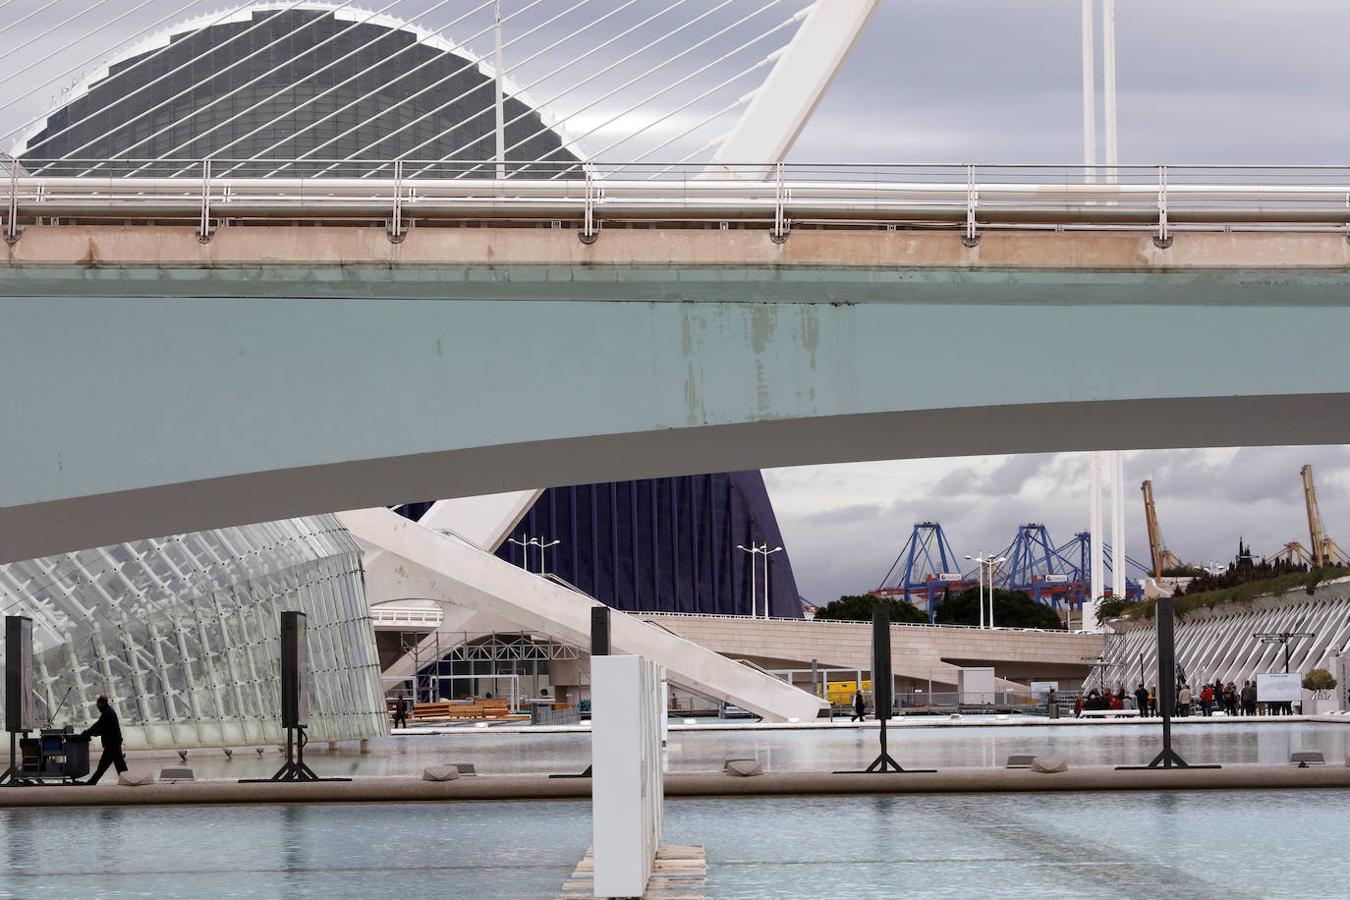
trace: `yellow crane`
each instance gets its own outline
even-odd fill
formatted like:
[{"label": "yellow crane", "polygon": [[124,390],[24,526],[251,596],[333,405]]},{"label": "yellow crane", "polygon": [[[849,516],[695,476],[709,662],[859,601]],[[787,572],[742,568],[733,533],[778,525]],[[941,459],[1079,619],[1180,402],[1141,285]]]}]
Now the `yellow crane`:
[{"label": "yellow crane", "polygon": [[1146,521],[1153,574],[1155,578],[1162,577],[1164,571],[1179,566],[1179,561],[1175,555],[1164,547],[1158,523],[1155,503],[1153,495],[1151,480],[1145,480],[1140,487],[1144,498]]},{"label": "yellow crane", "polygon": [[1312,465],[1303,465],[1300,472],[1303,486],[1310,538],[1310,547],[1309,553],[1313,565],[1320,568],[1331,563],[1343,563],[1350,562],[1350,558],[1335,541],[1325,534],[1318,505]]}]

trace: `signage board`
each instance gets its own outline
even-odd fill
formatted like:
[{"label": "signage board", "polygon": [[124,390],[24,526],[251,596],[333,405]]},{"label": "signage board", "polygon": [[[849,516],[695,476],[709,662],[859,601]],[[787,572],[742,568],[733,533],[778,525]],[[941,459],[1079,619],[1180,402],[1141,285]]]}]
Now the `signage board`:
[{"label": "signage board", "polygon": [[1271,673],[1257,675],[1257,700],[1262,703],[1297,702],[1302,702],[1302,676],[1298,673]]},{"label": "signage board", "polygon": [[1048,698],[1049,692],[1052,690],[1059,691],[1059,681],[1031,681],[1029,687],[1031,695],[1039,700],[1043,701]]}]

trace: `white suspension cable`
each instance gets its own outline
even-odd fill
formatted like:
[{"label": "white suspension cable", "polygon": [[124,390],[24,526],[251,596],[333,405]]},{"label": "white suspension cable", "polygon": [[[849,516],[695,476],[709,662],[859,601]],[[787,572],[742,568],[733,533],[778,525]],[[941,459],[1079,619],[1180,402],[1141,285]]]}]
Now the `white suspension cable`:
[{"label": "white suspension cable", "polygon": [[[638,0],[628,0],[625,3],[529,56],[504,71],[503,74],[508,74],[581,34],[610,17],[633,5]],[[400,158],[410,157],[419,149],[457,131],[475,119],[495,110],[495,106],[487,106],[446,128],[436,135],[402,154]],[[569,61],[562,66],[526,85],[517,88],[517,97],[566,68],[577,65],[599,48],[594,48],[581,56]],[[503,122],[503,129],[523,117],[533,114],[535,110],[531,109],[525,113],[518,115],[508,123]],[[464,92],[441,107],[448,106],[471,93],[473,89]]]},{"label": "white suspension cable", "polygon": [[[354,126],[298,156],[296,161],[310,158],[323,149],[353,133],[359,132],[362,128],[419,97],[433,90],[442,83],[475,66],[479,63],[471,60],[452,72],[403,99],[383,109]],[[377,94],[426,67],[440,61],[444,57],[433,57],[377,87],[284,139],[259,152],[253,159],[263,156],[282,144],[320,125],[354,106],[358,105],[370,96]],[[503,45],[507,47],[590,2],[590,0],[580,0],[572,6]],[[382,136],[374,143],[353,153],[348,159],[358,156],[371,146],[375,146],[388,140],[417,122],[415,121]],[[482,85],[475,85],[449,102],[453,103],[479,89]],[[471,40],[498,27],[495,19],[493,24],[467,39]],[[501,21],[504,22],[536,5],[539,0]],[[269,177],[289,167],[288,163],[268,173]],[[329,171],[334,167],[329,165],[323,171]],[[477,8],[494,4],[495,0]]]},{"label": "white suspension cable", "polygon": [[[593,155],[597,158],[680,113],[691,106],[718,92],[771,63],[778,54],[776,52],[756,62],[748,68],[734,75],[639,128],[611,143]],[[668,145],[669,141],[653,149],[658,150]],[[639,161],[646,156],[638,156],[633,161]]]},{"label": "white suspension cable", "polygon": [[[300,52],[256,76],[223,96],[214,99],[128,147],[125,152],[142,145],[198,116],[226,100],[275,74],[372,20],[404,0],[393,0],[379,10],[367,14],[364,19],[354,22],[314,45],[305,47]],[[196,135],[159,156],[158,160],[172,159],[173,155],[221,127],[237,119],[240,114],[235,114],[222,122]],[[313,18],[309,24],[316,24],[326,18],[326,14]],[[126,175],[135,174],[147,167],[143,165]],[[386,37],[389,32],[382,32],[380,38]],[[295,88],[294,84],[280,92]],[[301,83],[306,79],[302,79],[295,84]]]},{"label": "white suspension cable", "polygon": [[[188,146],[283,95],[295,90],[301,85],[338,66],[348,59],[365,51],[397,33],[383,30],[376,37],[361,44],[339,57],[276,91],[194,137],[165,154],[169,158],[181,148]],[[246,133],[233,138],[227,143],[212,150],[212,157],[225,157],[226,151],[285,119],[297,115],[301,110],[380,66],[386,65],[404,53],[421,46],[422,41],[434,35],[429,34],[386,57],[382,57],[363,69],[297,105],[286,109],[276,117]],[[440,1],[403,25],[410,26],[453,0]],[[402,0],[395,1],[373,14],[373,19]],[[297,131],[272,146],[278,146],[299,135]],[[218,174],[223,175],[238,169],[240,163]],[[187,169],[180,169],[174,176],[183,174]]]},{"label": "white suspension cable", "polygon": [[[655,180],[706,151],[714,149],[726,139],[728,133],[723,133],[688,153],[684,156],[649,176],[646,180]],[[742,102],[737,100],[737,104],[730,105],[721,112],[729,112]],[[703,123],[705,125],[716,117],[711,117]],[[620,166],[616,171],[627,166]],[[687,133],[692,133],[694,129]]]},{"label": "white suspension cable", "polygon": [[[582,140],[630,113],[636,108],[653,100],[739,53],[758,42],[797,22],[799,17],[795,15],[748,41],[716,60],[709,62],[652,95],[633,105],[583,134],[545,154],[538,161],[546,160],[557,153],[570,150]],[[782,0],[772,0],[759,9],[657,66],[650,69],[642,75],[608,94],[606,98],[642,78],[667,66],[726,32],[778,4]],[[584,107],[571,115],[576,115],[588,107]],[[517,171],[528,171],[528,166]]]},{"label": "white suspension cable", "polygon": [[[232,43],[243,38],[266,23],[267,19],[258,19],[254,24],[217,45],[212,45],[203,56],[188,60],[166,73],[118,98],[116,102],[121,103],[151,88],[188,67],[203,62],[205,58],[228,47]],[[119,72],[110,74],[105,84],[123,77],[136,69],[177,46],[173,41],[167,41],[164,46],[144,56],[136,63]],[[195,36],[255,5],[256,0],[246,0],[238,6],[192,32],[190,36]],[[89,114],[68,124],[58,131],[35,144],[30,150],[43,146],[82,124],[104,110],[96,109]],[[5,135],[7,137],[41,122],[48,117],[44,114]],[[119,129],[128,126],[163,105],[163,103],[119,125]],[[292,6],[277,12],[287,12],[312,0],[297,0]]]},{"label": "white suspension cable", "polygon": [[6,7],[12,3],[16,0],[0,0],[0,10],[2,10]]},{"label": "white suspension cable", "polygon": [[[428,93],[462,73],[479,65],[478,61],[470,60],[469,62],[389,107],[309,151],[304,158],[361,129],[392,111]],[[344,157],[343,162],[358,158],[368,150],[421,123],[449,105],[478,90],[482,85],[475,85],[454,98],[437,106],[418,117]],[[547,25],[585,5],[591,0],[580,0],[567,9],[506,42],[502,45],[504,49],[529,36]],[[501,20],[502,25],[536,6],[543,0],[534,0],[523,8]],[[494,21],[493,25],[468,38],[464,43],[496,29],[499,25]],[[336,168],[335,163],[321,171],[326,172]],[[368,171],[363,177],[374,173]]]},{"label": "white suspension cable", "polygon": [[[533,60],[581,34],[610,17],[632,5],[635,0],[629,0],[619,7],[586,24],[521,60],[501,73],[504,76],[528,64]],[[475,85],[465,90],[455,97],[442,103],[414,121],[407,124],[363,147],[346,159],[352,159],[381,144],[410,127],[463,99],[478,90],[479,86]],[[485,106],[477,112],[444,130],[432,138],[400,154],[396,159],[405,159],[422,147],[463,126],[474,119],[495,109],[495,103],[490,106]],[[564,15],[574,12],[584,6],[590,0],[581,0],[570,8],[526,32],[504,45],[508,46],[515,41],[526,37]],[[364,174],[360,177],[369,177],[388,167],[385,165]],[[538,81],[517,90],[518,96]],[[575,64],[581,60],[575,60],[568,64]],[[349,129],[348,133],[361,127],[357,125],[356,129]],[[367,121],[380,118],[378,115]]]},{"label": "white suspension cable", "polygon": [[[669,39],[730,4],[734,0],[724,0],[716,5],[589,76],[571,87],[539,105],[544,108],[557,99],[570,93],[598,78],[602,78],[610,71]],[[645,77],[656,69],[650,69],[613,90],[554,122],[552,126],[540,129],[516,144],[506,148],[507,153],[549,130],[555,130],[564,123]],[[771,0],[767,4],[728,28],[738,25],[781,1]],[[446,156],[441,157],[438,163],[452,158],[470,147],[470,143],[461,146]],[[476,166],[456,177],[464,177],[481,168]],[[701,46],[705,41],[683,51],[686,53]],[[706,40],[713,40],[720,33]]]},{"label": "white suspension cable", "polygon": [[[62,80],[87,67],[87,61],[82,61],[55,76],[0,104],[0,111],[8,108],[37,92],[45,89],[55,82]],[[139,32],[140,37],[154,33],[166,23],[179,17],[188,9],[201,3],[206,0],[191,0]],[[119,39],[113,44],[90,56],[94,58],[101,57],[118,46],[129,42]],[[95,30],[101,30],[108,25],[104,25]]]},{"label": "white suspension cable", "polygon": [[[686,27],[695,23],[704,16],[711,15],[734,0],[725,0],[700,16],[671,32],[618,60],[538,104],[537,109],[546,109],[550,104],[584,86],[593,80],[602,77],[613,69],[654,45],[666,39]],[[676,0],[672,4],[596,47],[574,61],[579,63],[615,41],[661,17],[685,4],[688,0]],[[531,109],[517,115],[505,123],[507,127],[533,114],[537,110]],[[536,84],[548,80],[573,64],[569,63],[562,65],[534,83]],[[463,145],[451,153],[451,158],[469,147],[472,143]]]},{"label": "white suspension cable", "polygon": [[[752,100],[756,92],[752,92],[739,98],[677,134],[611,170],[610,174],[629,168],[635,163],[643,162],[654,154],[700,130],[716,120],[738,108],[745,106]],[[705,144],[693,153],[707,149],[709,145]],[[746,70],[745,74],[759,67],[759,64]],[[687,160],[688,156],[678,161],[683,162]]]},{"label": "white suspension cable", "polygon": [[[273,48],[278,44],[288,40],[351,5],[356,0],[346,0],[341,5],[327,10],[321,15],[311,19],[242,58],[208,75],[174,97],[170,97],[127,121],[123,122],[66,154],[61,159],[79,158],[75,155],[91,146],[170,104],[178,97],[190,93]],[[120,155],[147,142],[148,138],[106,156],[110,160],[117,159]],[[273,14],[291,11],[313,0],[297,0],[290,6]],[[213,102],[218,102],[236,93],[237,89]],[[266,24],[264,19],[258,25]],[[195,110],[193,115],[202,110]]]},{"label": "white suspension cable", "polygon": [[[364,101],[370,97],[417,73],[426,67],[438,62],[443,57],[433,56],[405,72],[351,101],[312,123],[265,148],[250,157],[250,161],[262,158],[286,142],[294,139]],[[498,0],[485,0],[482,3],[406,48],[395,54],[391,60],[406,51],[422,45],[424,41],[437,36],[475,14],[495,4]],[[319,149],[330,144],[331,140],[298,156],[297,160],[305,159],[312,155]],[[406,99],[382,111],[367,121],[372,121],[385,113],[402,105]],[[263,177],[272,177],[292,164],[288,163],[269,172]],[[284,117],[279,117],[267,125],[271,125]],[[340,139],[345,133],[332,140]],[[237,165],[226,171],[232,171]]]},{"label": "white suspension cable", "polygon": [[37,9],[0,28],[0,36],[43,12],[62,0],[50,0]]},{"label": "white suspension cable", "polygon": [[[98,31],[111,28],[150,4],[159,0],[142,0],[139,4],[127,10],[116,16],[110,21],[98,25],[66,43],[50,54],[49,58],[59,56]],[[0,79],[0,86],[28,73],[27,69],[20,68],[11,74]],[[107,0],[98,0],[89,12],[91,12]],[[34,43],[42,38],[33,38]]]}]

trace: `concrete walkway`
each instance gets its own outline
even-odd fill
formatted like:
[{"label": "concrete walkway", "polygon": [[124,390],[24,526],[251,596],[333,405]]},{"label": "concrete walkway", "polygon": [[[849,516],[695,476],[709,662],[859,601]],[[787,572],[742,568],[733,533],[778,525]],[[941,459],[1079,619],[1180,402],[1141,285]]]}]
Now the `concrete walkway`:
[{"label": "concrete walkway", "polygon": [[[1291,765],[1232,765],[1220,769],[1121,771],[1108,767],[1081,767],[1050,775],[1024,769],[958,768],[928,773],[874,774],[836,774],[825,772],[783,772],[745,778],[718,774],[667,774],[664,793],[669,797],[1018,792],[1208,790],[1350,788],[1350,767],[1334,760],[1328,765],[1301,769]],[[128,787],[118,785],[0,788],[0,808],[330,803],[507,800],[587,799],[590,795],[590,780],[532,775],[468,776],[447,782],[431,782],[409,777],[361,778],[346,782],[290,783],[242,783],[231,781],[208,781]]]}]

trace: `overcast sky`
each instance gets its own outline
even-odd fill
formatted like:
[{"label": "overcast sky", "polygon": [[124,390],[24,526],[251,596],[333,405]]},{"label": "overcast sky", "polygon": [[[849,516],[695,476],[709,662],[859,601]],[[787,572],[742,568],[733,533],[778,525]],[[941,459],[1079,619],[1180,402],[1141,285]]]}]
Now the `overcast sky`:
[{"label": "overcast sky", "polygon": [[[1080,18],[1078,1],[1010,2],[1004,0],[886,0],[794,150],[794,158],[945,162],[1081,162]],[[1350,144],[1350,82],[1338,72],[1350,26],[1350,3],[1325,0],[1198,0],[1122,0],[1118,5],[1119,156],[1123,163],[1346,163]],[[960,555],[1005,548],[1022,522],[1044,522],[1058,544],[1087,527],[1087,457],[1083,453],[890,462],[766,471],[801,592],[815,602],[878,586],[916,520],[939,519]],[[1125,455],[1128,554],[1147,563],[1140,481],[1153,478],[1164,538],[1181,559],[1200,563],[1231,558],[1241,536],[1260,554],[1308,537],[1299,474],[1301,464],[1314,463],[1324,519],[1331,535],[1350,535],[1350,450],[1341,446],[1136,452]]]},{"label": "overcast sky", "polygon": [[[1079,0],[882,0],[882,6],[792,153],[796,160],[862,162],[1080,162]],[[1123,163],[1345,163],[1350,140],[1350,81],[1343,72],[1350,3],[1340,0],[1121,0],[1118,7],[1120,157]],[[1086,472],[1082,455],[887,462],[766,472],[802,592],[815,602],[877,586],[916,519],[940,519],[960,554],[1003,548],[1020,522],[1045,522],[1059,543],[1087,525]],[[1135,452],[1126,457],[1129,553],[1146,560],[1138,483],[1153,478],[1166,541],[1185,560],[1228,559],[1241,535],[1261,554],[1307,536],[1297,470],[1305,462],[1316,464],[1328,531],[1350,538],[1350,453],[1341,447]],[[1,17],[0,134],[38,116],[89,66],[73,62],[96,59],[160,21],[232,8],[239,2],[161,0],[138,10],[123,0],[63,0],[27,22],[12,24],[47,0],[9,0]],[[674,0],[538,0],[506,0],[511,77],[538,98],[553,96],[668,29],[666,24],[712,9],[714,0],[683,3],[666,19],[623,33]],[[657,54],[653,50],[557,99],[554,112],[576,133],[601,126],[584,149],[595,152],[636,120],[608,121],[647,86],[666,87],[677,79],[667,68],[591,107],[625,79],[645,71]],[[703,59],[744,46],[806,1],[783,0],[756,17],[769,0],[733,0],[684,36],[700,38],[750,15],[704,48]],[[788,35],[778,31],[659,100],[663,115],[764,57]],[[702,120],[748,90],[746,81],[735,81],[658,124],[647,148]],[[477,3],[400,0],[389,11],[435,29]],[[555,72],[556,58],[528,56],[594,20],[573,46],[592,47],[614,41],[580,66]],[[672,145],[657,158],[675,159],[713,136],[725,118]],[[486,53],[481,14],[446,33]],[[530,34],[525,32],[576,5],[573,11]],[[360,3],[376,10],[390,1]]]}]

